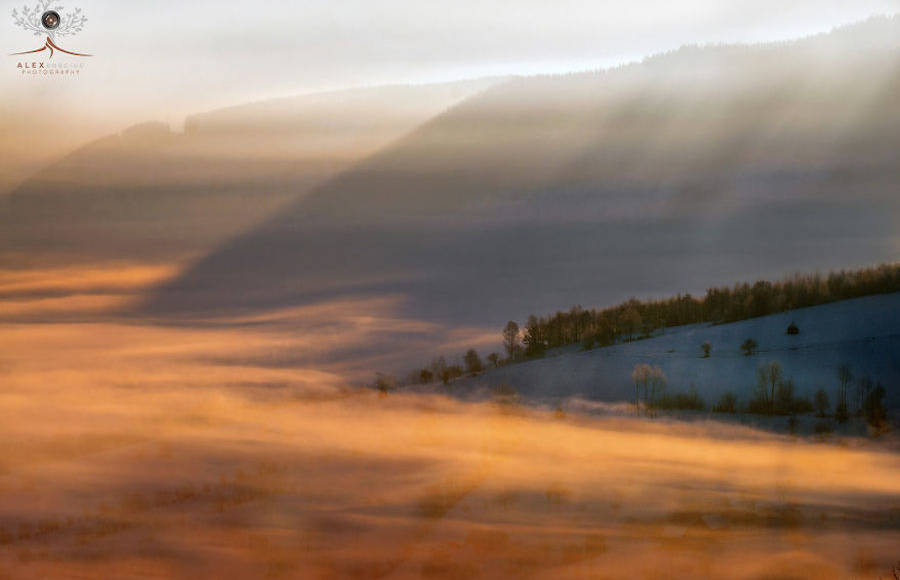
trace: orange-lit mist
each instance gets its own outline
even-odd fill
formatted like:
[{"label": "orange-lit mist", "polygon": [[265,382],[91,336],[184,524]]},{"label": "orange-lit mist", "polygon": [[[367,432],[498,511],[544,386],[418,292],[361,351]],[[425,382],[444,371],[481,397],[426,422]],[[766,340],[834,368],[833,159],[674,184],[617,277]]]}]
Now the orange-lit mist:
[{"label": "orange-lit mist", "polygon": [[[559,413],[508,403],[465,403],[437,396],[376,393],[347,386],[347,368],[301,362],[340,347],[352,335],[368,340],[374,330],[391,323],[415,333],[423,323],[391,319],[392,301],[347,301],[215,324],[174,327],[116,318],[109,310],[87,308],[80,300],[128,301],[141,285],[172,275],[172,267],[133,264],[79,271],[75,268],[0,277],[4,319],[0,326],[0,565],[5,577],[491,578],[495,577],[592,578],[720,577],[737,578],[880,578],[891,572],[900,539],[900,463],[886,445],[852,440],[820,443],[711,422],[691,424]],[[309,357],[275,365],[288,351]],[[306,333],[290,332],[303,321]]]}]

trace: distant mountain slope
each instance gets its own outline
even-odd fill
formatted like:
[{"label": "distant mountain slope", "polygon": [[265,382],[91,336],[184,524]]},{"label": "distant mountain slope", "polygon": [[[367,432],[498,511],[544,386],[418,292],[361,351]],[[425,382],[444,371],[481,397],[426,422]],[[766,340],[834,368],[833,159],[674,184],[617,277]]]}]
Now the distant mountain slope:
[{"label": "distant mountain slope", "polygon": [[261,153],[286,159],[309,156],[320,157],[336,156],[358,159],[383,147],[388,143],[464,99],[504,80],[498,77],[419,85],[390,85],[317,93],[246,104],[193,115],[185,121],[185,133],[191,138],[202,142],[208,151],[216,151],[219,145],[226,144],[224,152],[236,157],[246,156],[259,157]]},{"label": "distant mountain slope", "polygon": [[302,196],[320,182],[400,137],[461,99],[498,82],[496,78],[417,86],[401,85],[348,90],[254,103],[189,117],[184,134],[172,133],[167,126],[151,122],[93,142],[42,171],[8,195],[0,196],[0,264],[32,263],[48,254],[64,261],[109,258],[163,257],[206,250],[253,225],[279,205]]},{"label": "distant mountain slope", "polygon": [[[554,352],[554,356],[492,370],[479,377],[453,382],[450,391],[460,394],[507,383],[527,398],[551,401],[573,396],[608,402],[633,400],[634,394],[631,372],[635,364],[646,363],[660,366],[668,377],[668,391],[687,391],[692,384],[710,407],[724,392],[733,392],[744,404],[752,396],[757,365],[774,360],[782,366],[785,378],[792,378],[799,396],[810,396],[820,388],[825,388],[834,404],[838,383],[837,367],[847,363],[857,379],[867,376],[887,389],[886,403],[891,409],[900,407],[900,294],[895,293],[849,300],[722,325],[696,325],[672,328],[653,338],[586,351],[573,347]],[[754,338],[760,345],[757,355],[745,357],[739,346],[746,338]],[[702,358],[701,346],[707,340],[712,345],[711,358]],[[797,335],[786,335],[786,329],[794,321],[801,332]]]},{"label": "distant mountain slope", "polygon": [[339,294],[406,294],[408,314],[452,324],[472,323],[495,326],[507,320],[576,303],[592,305],[681,290],[695,291],[734,280],[779,277],[788,273],[896,260],[900,239],[900,18],[879,18],[809,39],[771,45],[690,47],[610,71],[511,80],[468,99],[289,206],[259,228],[224,245],[149,300],[142,311],[160,315],[215,314],[312,302]]}]

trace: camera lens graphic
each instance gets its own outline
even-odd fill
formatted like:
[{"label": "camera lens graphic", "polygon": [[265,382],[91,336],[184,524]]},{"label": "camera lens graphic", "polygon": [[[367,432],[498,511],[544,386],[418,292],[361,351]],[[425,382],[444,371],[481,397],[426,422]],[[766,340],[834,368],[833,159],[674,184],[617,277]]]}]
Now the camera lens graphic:
[{"label": "camera lens graphic", "polygon": [[60,15],[56,11],[50,10],[43,13],[41,17],[41,22],[44,28],[51,30],[55,29],[59,26],[60,22]]}]

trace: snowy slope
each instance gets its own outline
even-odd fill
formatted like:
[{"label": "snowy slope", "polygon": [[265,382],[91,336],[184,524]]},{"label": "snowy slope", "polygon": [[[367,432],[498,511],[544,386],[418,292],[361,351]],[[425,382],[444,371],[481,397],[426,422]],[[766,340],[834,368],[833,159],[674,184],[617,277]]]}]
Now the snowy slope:
[{"label": "snowy slope", "polygon": [[[456,381],[451,388],[461,394],[474,388],[507,383],[524,396],[542,401],[578,395],[594,400],[611,402],[632,399],[634,390],[629,376],[635,364],[644,362],[659,365],[668,376],[668,390],[687,390],[693,383],[709,406],[723,393],[731,390],[746,402],[755,383],[756,368],[762,362],[779,361],[786,376],[793,379],[800,395],[811,394],[819,388],[825,388],[833,402],[838,385],[836,369],[841,364],[849,364],[855,376],[869,375],[887,388],[887,405],[892,408],[900,407],[900,293],[843,301],[724,325],[693,325],[674,328],[652,338],[588,351],[573,347],[554,352],[542,359],[492,370],[479,377]],[[758,354],[745,357],[739,347],[746,338],[754,338],[760,345]],[[798,325],[801,334],[791,337],[784,332],[792,320]],[[704,360],[700,346],[706,340],[712,344],[711,357]]]}]

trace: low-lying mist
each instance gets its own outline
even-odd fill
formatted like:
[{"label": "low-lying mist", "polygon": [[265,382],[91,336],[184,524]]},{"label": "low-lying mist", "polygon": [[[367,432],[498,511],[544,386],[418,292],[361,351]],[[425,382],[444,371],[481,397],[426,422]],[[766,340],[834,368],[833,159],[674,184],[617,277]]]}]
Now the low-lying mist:
[{"label": "low-lying mist", "polygon": [[[347,386],[346,367],[271,363],[288,351],[321,356],[355,333],[367,341],[371,330],[391,321],[389,304],[336,302],[330,311],[299,310],[290,315],[253,315],[205,324],[165,325],[82,310],[74,296],[104,294],[126,302],[142,281],[171,274],[167,269],[133,269],[54,272],[2,280],[3,305],[20,300],[20,311],[3,322],[0,346],[0,567],[8,577],[181,577],[364,578],[581,577],[880,578],[891,572],[900,535],[900,477],[894,443],[835,438],[826,444],[714,422],[684,424],[603,414],[582,404],[583,412],[566,414],[506,401],[466,403],[439,395],[380,394]],[[346,328],[325,324],[343,312]],[[292,328],[302,319],[306,333],[299,337]],[[407,320],[409,333],[423,331]]]}]

